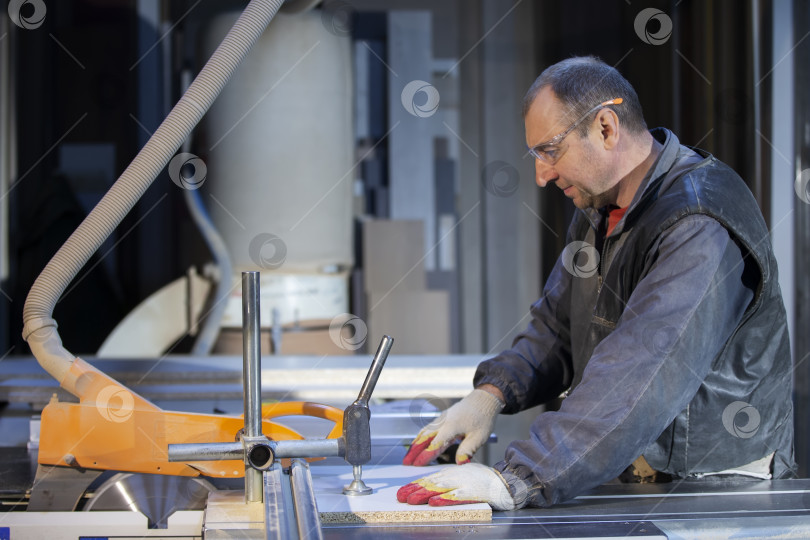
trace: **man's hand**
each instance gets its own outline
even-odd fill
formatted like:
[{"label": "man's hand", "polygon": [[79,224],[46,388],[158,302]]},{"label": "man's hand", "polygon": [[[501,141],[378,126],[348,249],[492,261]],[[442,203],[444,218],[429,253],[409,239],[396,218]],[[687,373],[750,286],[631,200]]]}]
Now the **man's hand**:
[{"label": "man's hand", "polygon": [[403,460],[404,465],[425,466],[458,438],[463,438],[455,457],[456,463],[461,464],[467,463],[478,448],[484,444],[492,431],[496,417],[504,407],[504,403],[491,393],[477,388],[462,400],[449,408],[438,418],[423,428],[412,443],[410,448]]},{"label": "man's hand", "polygon": [[515,506],[514,500],[510,494],[506,483],[501,476],[495,469],[476,463],[470,463],[460,466],[450,466],[434,474],[430,475],[404,486],[397,491],[397,501],[414,505],[427,503],[431,506],[444,506],[484,502],[489,504],[496,510],[513,510]]}]

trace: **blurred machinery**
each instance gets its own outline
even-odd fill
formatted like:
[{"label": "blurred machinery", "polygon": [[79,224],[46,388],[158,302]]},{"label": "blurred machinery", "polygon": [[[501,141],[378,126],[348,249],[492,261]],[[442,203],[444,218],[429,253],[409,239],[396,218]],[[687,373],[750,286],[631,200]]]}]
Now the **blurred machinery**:
[{"label": "blurred machinery", "polygon": [[[235,354],[241,350],[240,271],[262,269],[262,304],[267,349],[279,354],[282,330],[304,332],[321,350],[286,347],[286,352],[327,352],[338,355],[344,350],[325,339],[332,318],[349,312],[349,272],[353,264],[352,235],[353,144],[352,115],[352,74],[350,37],[327,31],[318,9],[279,15],[262,35],[205,117],[193,146],[206,153],[199,157],[187,152],[170,175],[187,191],[201,190],[204,195],[186,193],[186,199],[218,265],[213,276],[219,284],[213,288],[191,270],[188,275],[158,290],[124,320],[98,350],[101,357],[160,355],[190,329],[199,330],[194,354]],[[199,58],[208,59],[238,18],[238,11],[216,15],[200,32]],[[184,178],[183,166],[192,168]]]}]

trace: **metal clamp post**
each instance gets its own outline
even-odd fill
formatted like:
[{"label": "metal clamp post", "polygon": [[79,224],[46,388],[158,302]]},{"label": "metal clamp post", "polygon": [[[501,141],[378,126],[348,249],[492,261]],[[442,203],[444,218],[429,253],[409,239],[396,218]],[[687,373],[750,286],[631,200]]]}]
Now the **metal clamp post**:
[{"label": "metal clamp post", "polygon": [[[243,347],[244,429],[244,443],[252,445],[262,440],[261,395],[261,363],[260,292],[260,272],[242,272],[242,301]],[[246,458],[245,465],[245,502],[261,502],[263,494],[262,472],[253,467]],[[274,460],[270,456],[270,464]],[[250,453],[246,446],[246,453]]]}]

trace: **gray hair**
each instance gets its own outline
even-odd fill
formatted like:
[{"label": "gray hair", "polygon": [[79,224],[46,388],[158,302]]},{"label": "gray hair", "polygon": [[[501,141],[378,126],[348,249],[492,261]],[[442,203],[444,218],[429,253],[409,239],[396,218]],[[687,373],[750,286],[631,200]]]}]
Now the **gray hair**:
[{"label": "gray hair", "polygon": [[[647,130],[638,96],[630,83],[615,69],[594,56],[568,58],[545,69],[532,85],[523,99],[523,114],[525,118],[532,104],[543,87],[549,86],[556,96],[566,106],[565,116],[570,117],[572,122],[579,118],[591,108],[602,102],[617,98],[623,98],[622,104],[607,106],[618,115],[620,124],[634,134],[638,134]],[[583,122],[576,130],[582,136],[586,136],[589,122]]]}]

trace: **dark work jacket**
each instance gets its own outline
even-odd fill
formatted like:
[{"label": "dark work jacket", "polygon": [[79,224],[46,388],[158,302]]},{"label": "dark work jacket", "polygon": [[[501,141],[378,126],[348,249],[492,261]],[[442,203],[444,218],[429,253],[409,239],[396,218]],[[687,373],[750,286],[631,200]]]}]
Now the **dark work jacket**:
[{"label": "dark work jacket", "polygon": [[532,322],[508,350],[478,366],[473,385],[493,384],[503,392],[508,414],[548,401],[564,391],[569,393],[558,411],[541,413],[533,424],[530,439],[510,443],[505,460],[497,464],[518,506],[548,506],[615,477],[641,454],[654,469],[680,477],[732,469],[773,454],[773,478],[794,477],[791,353],[784,309],[768,230],[751,192],[735,172],[709,154],[681,146],[673,133],[662,129],[651,132],[664,146],[621,221],[606,239],[604,211],[577,211],[568,230],[567,245],[544,288],[544,296],[532,306]]}]

